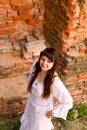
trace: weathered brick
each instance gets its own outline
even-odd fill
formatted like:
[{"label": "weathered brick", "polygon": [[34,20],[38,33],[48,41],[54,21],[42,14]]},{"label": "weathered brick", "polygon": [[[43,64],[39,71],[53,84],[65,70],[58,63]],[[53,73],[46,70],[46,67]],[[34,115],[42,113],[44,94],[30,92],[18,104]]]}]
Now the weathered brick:
[{"label": "weathered brick", "polygon": [[87,72],[83,73],[80,73],[79,77],[79,81],[86,81],[87,79]]},{"label": "weathered brick", "polygon": [[33,19],[30,20],[27,20],[28,25],[32,26],[36,26],[38,23],[39,22]]},{"label": "weathered brick", "polygon": [[26,4],[24,3],[29,4],[33,3],[33,0],[23,0],[23,4]]},{"label": "weathered brick", "polygon": [[4,10],[3,12],[1,9],[0,14],[0,19],[3,17],[7,17],[7,11]]},{"label": "weathered brick", "polygon": [[67,82],[76,82],[78,80],[77,75],[74,75],[72,76],[65,81]]},{"label": "weathered brick", "polygon": [[11,11],[13,10],[7,12],[8,17],[12,17],[13,15],[13,17],[17,16],[18,11],[17,13],[17,11]]},{"label": "weathered brick", "polygon": [[6,25],[6,23],[2,23],[1,21],[0,25],[0,29],[5,29]]},{"label": "weathered brick", "polygon": [[12,5],[21,4],[22,4],[22,0],[10,0]]},{"label": "weathered brick", "polygon": [[23,9],[28,10],[29,10],[33,8],[33,4],[23,4],[19,5],[13,5],[12,8],[14,10],[25,10]]},{"label": "weathered brick", "polygon": [[13,33],[15,32],[15,28],[10,28],[12,29],[5,29],[1,30],[0,28],[0,35],[8,34]]},{"label": "weathered brick", "polygon": [[70,92],[72,93],[72,96],[81,95],[83,94],[83,91],[75,88],[75,90]]},{"label": "weathered brick", "polygon": [[80,3],[78,2],[74,2],[76,3],[70,4],[70,8],[72,8],[75,12],[75,10],[79,10],[80,8]]},{"label": "weathered brick", "polygon": [[10,4],[10,0],[0,0],[0,4]]},{"label": "weathered brick", "polygon": [[16,25],[16,22],[14,21],[7,21],[6,23],[6,27],[9,28],[10,28]]},{"label": "weathered brick", "polygon": [[19,16],[15,17],[14,16],[14,21],[24,21],[28,19],[29,15],[27,12],[27,14],[25,13],[21,13]]},{"label": "weathered brick", "polygon": [[72,28],[71,26],[71,28],[69,27],[68,26],[67,31],[72,32],[72,31],[75,32],[78,30],[76,28]]},{"label": "weathered brick", "polygon": [[23,67],[23,72],[28,73],[30,68],[31,67]]},{"label": "weathered brick", "polygon": [[87,49],[81,49],[79,50],[80,54],[85,54],[83,55],[87,54]]},{"label": "weathered brick", "polygon": [[10,10],[11,9],[11,5],[7,4],[0,4],[0,10]]}]

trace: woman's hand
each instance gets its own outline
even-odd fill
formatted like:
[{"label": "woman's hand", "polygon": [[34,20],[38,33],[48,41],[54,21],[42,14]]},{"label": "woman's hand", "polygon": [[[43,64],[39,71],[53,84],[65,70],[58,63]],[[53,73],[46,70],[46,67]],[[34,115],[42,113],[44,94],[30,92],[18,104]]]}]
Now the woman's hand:
[{"label": "woman's hand", "polygon": [[52,111],[52,110],[46,113],[46,115],[47,117],[52,119],[54,117]]}]

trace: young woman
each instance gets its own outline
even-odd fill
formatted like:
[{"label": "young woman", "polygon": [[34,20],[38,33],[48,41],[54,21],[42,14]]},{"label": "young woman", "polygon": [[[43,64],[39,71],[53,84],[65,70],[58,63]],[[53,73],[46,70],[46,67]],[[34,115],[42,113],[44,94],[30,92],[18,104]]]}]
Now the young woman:
[{"label": "young woman", "polygon": [[[64,85],[58,76],[57,71],[56,73],[57,65],[57,60],[58,56],[56,50],[53,48],[47,48],[41,52],[38,60],[34,62],[30,71],[29,78],[29,82],[28,86],[29,96],[26,107],[21,119],[21,123],[20,130],[49,130],[53,129],[53,126],[51,120],[53,117],[57,117],[61,118],[66,119],[67,114],[70,108],[71,110],[73,102],[71,95]],[[53,97],[56,97],[58,100],[59,102],[60,103],[54,106],[53,103]]]}]

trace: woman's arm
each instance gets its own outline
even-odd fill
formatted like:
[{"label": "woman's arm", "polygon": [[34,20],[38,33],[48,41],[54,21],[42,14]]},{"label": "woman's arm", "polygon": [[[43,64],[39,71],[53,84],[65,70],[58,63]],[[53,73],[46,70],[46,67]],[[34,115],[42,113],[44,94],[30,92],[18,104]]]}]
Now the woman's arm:
[{"label": "woman's arm", "polygon": [[68,90],[63,83],[59,78],[60,77],[55,77],[55,78],[52,88],[52,92],[53,96],[57,98],[59,102],[59,104],[58,104],[53,107],[53,111],[52,112],[55,117],[57,117],[61,118],[66,119],[69,109],[71,109],[73,106],[73,100]]}]

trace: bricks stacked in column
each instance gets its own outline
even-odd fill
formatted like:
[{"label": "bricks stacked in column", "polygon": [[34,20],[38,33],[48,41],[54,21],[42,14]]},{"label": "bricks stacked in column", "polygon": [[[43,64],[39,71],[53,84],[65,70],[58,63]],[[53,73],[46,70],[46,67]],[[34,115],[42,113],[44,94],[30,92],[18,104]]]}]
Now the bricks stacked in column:
[{"label": "bricks stacked in column", "polygon": [[82,3],[82,1],[74,0],[69,0],[65,1],[65,0],[58,1],[46,0],[45,2],[45,6],[46,12],[45,10],[44,25],[44,34],[47,39],[49,44],[57,49],[59,53],[59,67],[58,71],[61,77],[62,79],[63,77],[64,82],[69,89],[73,97],[74,101],[74,102],[78,102],[82,101],[83,102],[87,102],[87,62],[86,64],[87,58],[87,46],[86,33],[87,29],[86,24],[87,19],[86,12],[87,5],[85,4],[87,3],[86,0],[84,1],[86,2]]},{"label": "bricks stacked in column", "polygon": [[68,23],[67,19],[68,19],[67,15],[66,14],[66,10],[67,9],[63,8],[62,7],[59,3],[55,3],[52,1],[46,0],[45,3],[45,14],[44,18],[43,27],[44,34],[48,41],[49,41],[50,45],[55,47],[56,48],[61,51],[62,47],[62,35],[63,31],[67,25]]},{"label": "bricks stacked in column", "polygon": [[73,0],[69,1],[71,0],[65,1],[66,0],[57,1],[59,0],[55,1],[50,0],[46,1],[45,2],[45,6],[46,12],[45,10],[44,26],[44,34],[49,41],[49,42],[52,46],[54,45],[59,50],[65,51],[68,48],[73,45],[76,37],[76,33],[77,33],[79,21],[82,17],[82,15],[80,15],[80,8],[79,1],[77,0]]},{"label": "bricks stacked in column", "polygon": [[44,8],[43,0],[33,0],[35,1],[31,0],[0,0],[0,35],[5,35],[5,34],[9,35],[10,39],[13,40],[26,35],[33,32],[36,26],[36,29],[39,24],[41,26],[43,20]]},{"label": "bricks stacked in column", "polygon": [[[63,79],[65,85],[66,85],[70,92],[74,100],[74,102],[83,102],[87,103],[87,55],[85,54],[79,53],[80,47],[80,45],[81,47],[83,43],[79,43],[81,44],[75,46],[75,49],[74,47],[68,50],[68,52],[66,52],[64,56],[60,55],[59,58],[59,63],[60,69],[59,69],[61,74],[61,78]],[[84,43],[87,42],[87,41],[84,41]],[[77,47],[77,51],[76,49]]]}]

